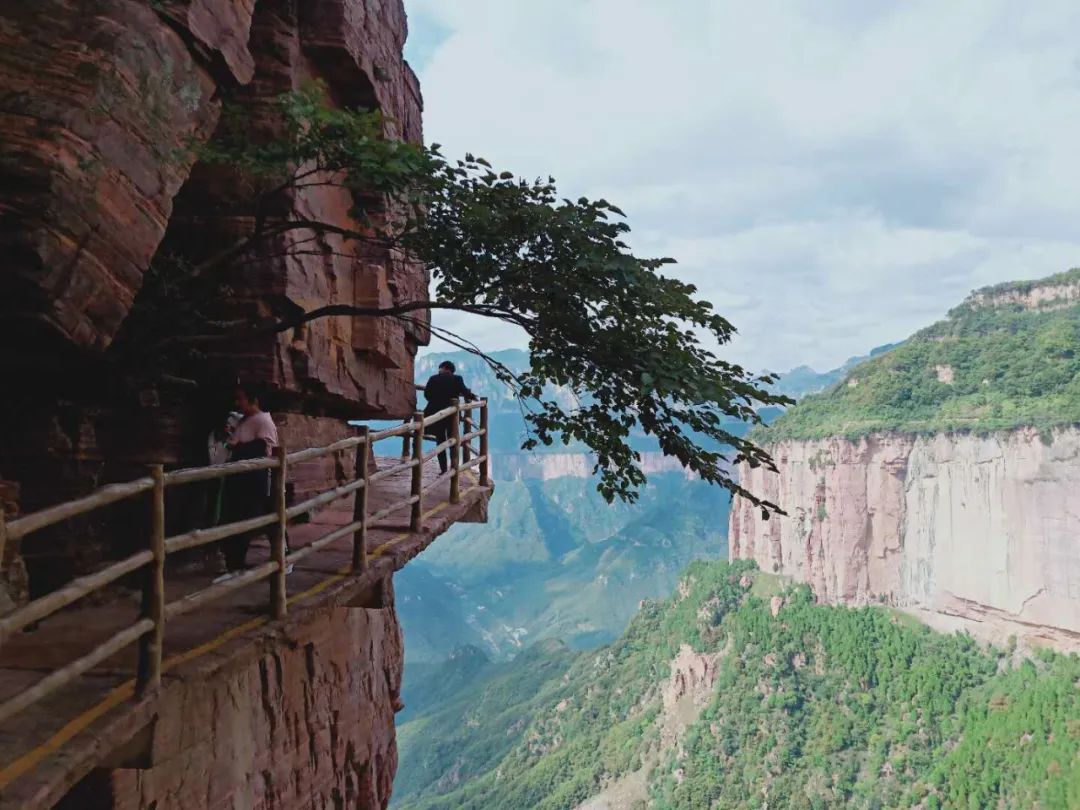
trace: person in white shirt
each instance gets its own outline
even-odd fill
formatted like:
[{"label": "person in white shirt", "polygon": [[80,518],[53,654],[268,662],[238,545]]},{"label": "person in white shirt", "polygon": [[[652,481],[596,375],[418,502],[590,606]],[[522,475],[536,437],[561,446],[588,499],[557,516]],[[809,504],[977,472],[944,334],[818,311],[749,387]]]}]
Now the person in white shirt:
[{"label": "person in white shirt", "polygon": [[[261,394],[257,387],[247,384],[242,384],[237,387],[235,405],[241,417],[226,440],[230,462],[271,456],[279,440],[276,426],[270,414],[261,408]],[[224,523],[232,523],[267,514],[271,511],[270,497],[270,474],[267,469],[232,476],[226,479],[224,498]],[[215,582],[228,579],[245,569],[247,550],[253,538],[263,532],[256,530],[231,537],[222,542],[227,572]]]}]

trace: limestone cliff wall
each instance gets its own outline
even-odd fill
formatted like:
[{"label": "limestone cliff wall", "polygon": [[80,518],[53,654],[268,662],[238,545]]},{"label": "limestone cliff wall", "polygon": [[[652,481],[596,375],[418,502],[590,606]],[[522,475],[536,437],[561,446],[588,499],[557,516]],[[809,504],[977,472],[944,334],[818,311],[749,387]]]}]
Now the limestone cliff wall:
[{"label": "limestone cliff wall", "polygon": [[886,603],[911,610],[944,627],[964,626],[997,641],[1012,634],[1070,649],[1080,648],[1080,429],[1055,430],[1052,439],[1030,428],[996,435],[870,436],[854,441],[837,438],[815,441],[788,441],[771,448],[781,473],[740,468],[741,483],[751,491],[779,504],[788,514],[765,521],[747,501],[736,502],[730,515],[730,557],[754,559],[764,571],[780,573],[810,584],[822,600],[848,604]]}]

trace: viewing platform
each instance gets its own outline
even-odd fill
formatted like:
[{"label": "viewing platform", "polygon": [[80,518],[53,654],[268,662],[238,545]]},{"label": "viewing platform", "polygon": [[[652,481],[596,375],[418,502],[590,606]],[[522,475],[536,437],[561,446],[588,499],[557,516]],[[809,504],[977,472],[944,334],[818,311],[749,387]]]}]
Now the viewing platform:
[{"label": "viewing platform", "polygon": [[[354,725],[385,719],[387,705],[400,709],[399,685],[392,684],[400,643],[393,607],[392,575],[456,522],[483,522],[492,488],[488,472],[486,402],[460,404],[439,414],[376,433],[366,431],[330,446],[278,454],[272,459],[165,473],[159,468],[147,479],[98,491],[98,501],[150,495],[149,550],[87,576],[0,619],[0,808],[110,808],[154,806],[150,796],[170,797],[160,808],[186,805],[185,791],[199,790],[201,806],[233,807],[228,797],[248,780],[278,780],[281,796],[317,789],[325,773],[275,769],[281,751],[301,748],[306,735],[338,735],[333,726],[352,712]],[[163,512],[170,487],[266,468],[274,474],[275,512],[263,517],[165,538]],[[216,585],[214,573],[164,568],[167,553],[212,544],[255,525],[270,535],[251,544],[246,573]],[[356,474],[346,483],[293,506],[283,502],[289,466],[331,452],[355,457]],[[92,496],[11,522],[6,531],[36,530],[53,511],[62,519],[95,508]],[[451,420],[449,440],[425,453],[422,431],[438,417]],[[95,601],[105,584],[143,579],[142,592]],[[324,693],[348,704],[315,710],[309,703],[320,691],[319,681],[336,684]],[[440,449],[449,452],[451,470],[440,475],[433,458]],[[404,442],[408,456],[382,455]],[[150,778],[168,761],[167,780]],[[479,427],[467,417],[475,409],[480,414]]]}]

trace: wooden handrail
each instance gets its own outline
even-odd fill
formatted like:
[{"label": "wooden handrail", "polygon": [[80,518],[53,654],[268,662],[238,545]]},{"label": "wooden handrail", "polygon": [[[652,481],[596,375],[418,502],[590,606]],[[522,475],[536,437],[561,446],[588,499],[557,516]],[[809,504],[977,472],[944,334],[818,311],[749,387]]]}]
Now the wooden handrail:
[{"label": "wooden handrail", "polygon": [[437,445],[431,450],[424,454],[423,459],[425,463],[433,458],[437,457],[439,453],[453,447],[457,444],[457,440],[455,438],[451,438]]},{"label": "wooden handrail", "polygon": [[277,521],[270,536],[271,561],[277,566],[271,581],[271,613],[275,619],[283,619],[287,611],[286,574],[286,555],[288,516],[286,493],[286,479],[289,460],[283,448],[279,447],[275,449],[275,456],[280,462],[278,468],[273,471],[272,489],[273,503]]},{"label": "wooden handrail", "polygon": [[31,602],[0,620],[0,644],[22,629],[48,616],[151,562],[155,557],[150,550],[144,550],[95,573],[83,576],[73,580],[63,587]]},{"label": "wooden handrail", "polygon": [[462,460],[461,451],[461,419],[460,400],[453,399],[453,411],[450,418],[449,432],[452,443],[450,449],[450,482],[449,503],[455,504],[460,502],[460,479],[459,472]]},{"label": "wooden handrail", "polygon": [[51,673],[31,687],[0,705],[0,725],[13,715],[33,704],[136,641],[144,635],[153,631],[155,622],[147,618],[118,633],[86,655],[66,666]]},{"label": "wooden handrail", "polygon": [[486,455],[482,455],[466,463],[462,464],[461,469],[462,471],[478,467],[482,467],[488,462],[488,458]]},{"label": "wooden handrail", "polygon": [[181,469],[165,474],[165,486],[173,486],[223,478],[229,476],[245,473],[276,468],[280,463],[278,459],[273,457],[243,460],[204,467]]},{"label": "wooden handrail", "polygon": [[320,506],[326,505],[342,498],[364,487],[366,483],[361,479],[355,480],[313,497],[305,501],[288,508],[286,512],[288,518],[291,519],[312,512]]},{"label": "wooden handrail", "polygon": [[354,503],[353,521],[354,531],[352,563],[354,571],[364,571],[367,566],[367,532],[368,524],[366,518],[370,480],[369,457],[371,446],[370,429],[365,425],[361,430],[362,444],[357,446],[354,464],[354,479],[362,482],[363,486],[358,490]]},{"label": "wooden handrail", "polygon": [[286,457],[289,464],[294,464],[318,458],[335,453],[355,448],[368,439],[359,436],[344,439],[322,448],[311,448],[291,453]]},{"label": "wooden handrail", "polygon": [[454,472],[453,470],[448,470],[448,471],[437,476],[426,485],[421,488],[420,494],[423,495],[437,488],[451,478]]},{"label": "wooden handrail", "polygon": [[267,514],[207,529],[196,529],[168,538],[165,542],[166,552],[170,554],[183,550],[194,548],[268,526],[276,522],[277,518],[276,514]]},{"label": "wooden handrail", "polygon": [[9,541],[19,539],[30,533],[57,523],[150,490],[154,486],[150,476],[125,483],[107,485],[86,496],[32,513],[7,524],[7,537]]},{"label": "wooden handrail", "polygon": [[371,475],[369,478],[369,484],[372,484],[391,476],[406,469],[410,469],[418,465],[415,459],[410,458],[409,460]]},{"label": "wooden handrail", "polygon": [[166,619],[169,620],[185,614],[205,604],[215,601],[230,592],[240,588],[266,579],[277,570],[277,562],[271,561],[245,571],[225,581],[213,584],[201,590],[184,597],[167,605],[165,611]]},{"label": "wooden handrail", "polygon": [[413,438],[413,457],[414,465],[412,471],[410,496],[416,499],[412,504],[409,527],[411,532],[419,531],[421,526],[423,507],[422,489],[423,463],[424,459],[423,446],[425,415],[421,412],[417,412],[414,416],[414,421],[416,428]]},{"label": "wooden handrail", "polygon": [[490,473],[489,460],[489,436],[490,432],[488,403],[485,398],[480,413],[480,423],[479,427],[480,435],[480,439],[479,456],[482,461],[479,467],[479,485],[486,488],[490,482],[489,471]]},{"label": "wooden handrail", "polygon": [[367,517],[369,524],[373,525],[384,518],[409,506],[415,507],[420,501],[421,495],[411,495],[407,498],[392,504]]},{"label": "wooden handrail", "polygon": [[[66,666],[52,672],[30,688],[0,705],[0,722],[35,703],[135,642],[140,643],[136,690],[142,696],[161,683],[163,639],[167,622],[255,582],[271,579],[270,612],[278,620],[286,615],[285,570],[290,565],[346,536],[353,535],[352,570],[359,572],[367,566],[367,529],[396,512],[410,508],[410,531],[422,531],[424,496],[450,479],[450,502],[460,501],[460,472],[480,465],[480,484],[487,486],[488,400],[454,404],[427,417],[420,411],[402,425],[374,433],[365,426],[358,435],[324,446],[287,453],[278,447],[272,457],[164,472],[161,465],[151,466],[151,475],[124,483],[107,485],[90,494],[7,522],[0,513],[0,565],[6,540],[16,540],[60,522],[147,492],[151,493],[149,547],[97,572],[81,577],[0,619],[0,646],[14,634],[135,571],[145,572],[140,620]],[[165,534],[165,496],[167,488],[264,470],[272,471],[273,512],[218,526],[193,530],[167,538]],[[271,526],[271,560],[231,579],[207,587],[169,604],[165,600],[164,568],[166,555]],[[289,466],[355,449],[354,479],[287,508],[285,487]],[[286,533],[289,520],[355,493],[353,521],[318,538],[303,549],[286,554]],[[368,493],[375,482],[407,470],[411,472],[410,495],[369,514]],[[400,436],[412,447],[410,459],[372,474],[367,459],[375,442]],[[446,449],[452,450],[450,468],[425,485],[423,481],[423,463]],[[427,427],[448,418],[450,437],[425,455],[423,445]],[[462,460],[462,451],[472,451],[470,440],[480,437],[480,455]],[[480,428],[461,434],[476,424],[466,414],[480,408]]]}]

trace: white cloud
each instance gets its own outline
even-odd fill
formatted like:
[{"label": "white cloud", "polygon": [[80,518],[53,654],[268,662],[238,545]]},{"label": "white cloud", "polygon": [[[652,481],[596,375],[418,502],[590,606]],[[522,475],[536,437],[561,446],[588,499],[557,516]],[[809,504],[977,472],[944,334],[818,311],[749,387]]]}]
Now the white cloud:
[{"label": "white cloud", "polygon": [[[1022,4],[1004,0],[929,0],[895,3],[841,0],[825,3],[628,0],[550,0],[540,3],[487,0],[407,0],[414,29],[439,28],[442,40],[435,47],[428,36],[421,78],[426,100],[426,133],[451,155],[471,150],[524,175],[555,175],[568,194],[606,195],[629,212],[638,251],[672,256],[681,262],[674,271],[693,281],[741,331],[731,355],[754,367],[831,366],[880,342],[899,339],[943,314],[975,286],[1007,279],[1042,276],[1080,263],[1080,39],[1080,6],[1067,0]],[[439,322],[492,347],[522,343],[512,331],[469,319],[440,316]]]}]

